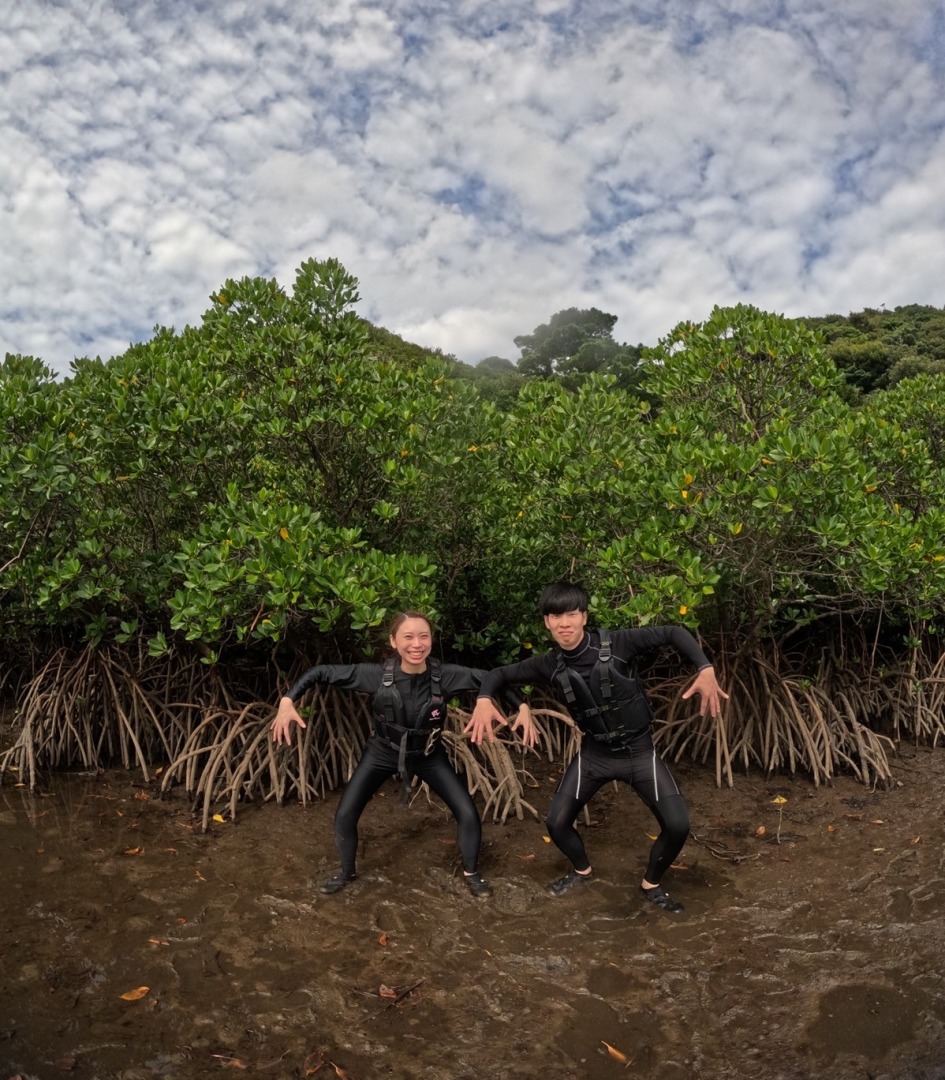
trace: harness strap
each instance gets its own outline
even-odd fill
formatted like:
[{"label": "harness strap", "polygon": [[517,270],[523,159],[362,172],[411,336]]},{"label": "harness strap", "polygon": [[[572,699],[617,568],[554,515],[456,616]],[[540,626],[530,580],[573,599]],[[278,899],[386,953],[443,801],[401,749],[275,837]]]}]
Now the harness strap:
[{"label": "harness strap", "polygon": [[559,647],[555,649],[556,664],[554,678],[560,687],[562,692],[569,707],[575,703],[576,699],[572,685],[566,669],[563,654]]},{"label": "harness strap", "polygon": [[605,629],[599,629],[600,645],[598,664],[600,673],[600,686],[602,700],[605,710],[612,699],[611,662],[612,657],[610,631]]}]

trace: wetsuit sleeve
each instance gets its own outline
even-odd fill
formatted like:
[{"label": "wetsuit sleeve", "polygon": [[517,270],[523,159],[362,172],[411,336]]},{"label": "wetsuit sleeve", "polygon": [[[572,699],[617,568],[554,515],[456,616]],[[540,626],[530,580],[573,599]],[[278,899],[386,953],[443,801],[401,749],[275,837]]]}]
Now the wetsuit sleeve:
[{"label": "wetsuit sleeve", "polygon": [[550,684],[553,680],[555,665],[553,653],[545,653],[517,663],[493,669],[484,678],[478,694],[479,698],[496,698],[506,693],[509,687],[539,684]]},{"label": "wetsuit sleeve", "polygon": [[[444,693],[449,694],[466,691],[478,691],[489,673],[482,669],[469,668],[456,665],[444,665],[442,677]],[[509,686],[504,688],[501,699],[503,704],[512,710],[516,712],[525,700],[513,687]]]},{"label": "wetsuit sleeve", "polygon": [[614,654],[629,660],[637,655],[669,645],[699,670],[712,665],[696,639],[686,628],[676,625],[669,625],[616,630],[612,636]]},{"label": "wetsuit sleeve", "polygon": [[302,675],[287,692],[286,696],[297,702],[310,687],[316,684],[329,684],[341,689],[371,693],[376,693],[381,684],[383,673],[383,666],[375,664],[349,664],[347,665],[319,665],[311,668]]}]

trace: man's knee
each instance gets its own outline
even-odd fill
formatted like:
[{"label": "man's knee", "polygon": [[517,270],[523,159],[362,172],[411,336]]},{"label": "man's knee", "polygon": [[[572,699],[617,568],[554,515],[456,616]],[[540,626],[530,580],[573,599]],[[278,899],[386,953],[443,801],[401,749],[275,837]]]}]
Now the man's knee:
[{"label": "man's knee", "polygon": [[556,795],[552,800],[547,815],[545,824],[552,838],[567,830],[573,823],[576,814],[572,813],[573,799]]}]

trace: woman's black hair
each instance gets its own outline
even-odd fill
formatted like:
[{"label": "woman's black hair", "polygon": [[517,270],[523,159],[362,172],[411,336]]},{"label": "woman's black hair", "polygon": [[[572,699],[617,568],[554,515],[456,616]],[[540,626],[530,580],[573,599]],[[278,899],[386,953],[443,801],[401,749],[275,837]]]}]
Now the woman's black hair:
[{"label": "woman's black hair", "polygon": [[409,619],[420,619],[426,622],[432,635],[434,630],[430,617],[423,613],[415,610],[405,610],[396,614],[392,620],[388,629],[388,633],[389,637],[394,637],[402,624]]},{"label": "woman's black hair", "polygon": [[583,612],[588,610],[589,597],[585,589],[579,584],[561,580],[546,587],[541,596],[539,603],[541,615],[559,615],[576,610]]}]

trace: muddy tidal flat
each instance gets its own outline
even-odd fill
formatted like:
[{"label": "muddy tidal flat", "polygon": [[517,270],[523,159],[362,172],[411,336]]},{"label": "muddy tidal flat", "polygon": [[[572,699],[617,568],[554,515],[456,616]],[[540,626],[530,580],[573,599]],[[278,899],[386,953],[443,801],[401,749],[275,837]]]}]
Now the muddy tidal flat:
[{"label": "muddy tidal flat", "polygon": [[[125,773],[56,777],[36,796],[7,782],[0,791],[0,1080],[195,1078],[231,1074],[274,1078],[476,1080],[484,1078],[717,1080],[943,1080],[945,1067],[945,752],[904,746],[894,764],[895,787],[875,792],[846,777],[817,789],[805,778],[738,775],[733,790],[717,788],[710,770],[681,764],[673,769],[690,805],[694,833],[665,884],[686,911],[673,917],[643,904],[637,892],[654,823],[630,791],[610,785],[591,804],[591,821],[582,826],[595,871],[593,883],[555,899],[546,886],[568,868],[537,819],[485,825],[481,872],[496,888],[491,900],[475,900],[462,887],[453,823],[444,807],[421,792],[404,808],[395,781],[384,787],[361,821],[360,879],[335,896],[321,896],[316,886],[336,869],[331,822],[338,796],[308,807],[246,806],[202,835],[184,794],[161,801],[156,786]],[[529,797],[544,811],[557,777],[550,765]]]}]

